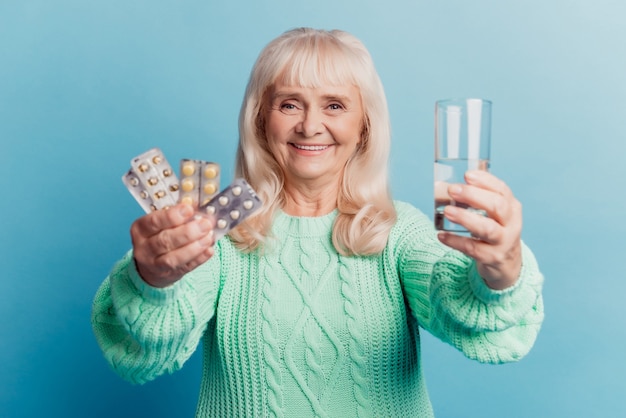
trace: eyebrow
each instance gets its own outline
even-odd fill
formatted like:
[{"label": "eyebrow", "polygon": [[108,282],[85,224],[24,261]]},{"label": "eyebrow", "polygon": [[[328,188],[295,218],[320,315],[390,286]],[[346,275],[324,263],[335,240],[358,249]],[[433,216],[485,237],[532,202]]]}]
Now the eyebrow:
[{"label": "eyebrow", "polygon": [[[279,100],[290,97],[300,98],[303,96],[298,92],[286,89],[284,89],[273,93],[271,96],[271,101]],[[324,100],[334,100],[343,102],[347,103],[351,103],[352,99],[347,95],[332,93],[328,93],[321,96]]]}]

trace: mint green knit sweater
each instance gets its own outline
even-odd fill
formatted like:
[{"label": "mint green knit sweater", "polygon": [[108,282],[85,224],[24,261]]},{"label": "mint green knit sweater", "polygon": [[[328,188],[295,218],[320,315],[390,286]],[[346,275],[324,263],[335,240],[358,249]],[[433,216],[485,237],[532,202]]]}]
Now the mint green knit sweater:
[{"label": "mint green knit sweater", "polygon": [[489,289],[480,278],[471,259],[438,243],[430,219],[408,204],[397,202],[398,220],[381,255],[369,257],[341,257],[334,249],[330,236],[336,212],[317,218],[298,218],[279,213],[272,230],[277,239],[262,253],[240,253],[226,237],[217,243],[215,257],[166,289],[151,288],[138,277],[130,252],[114,268],[95,296],[92,320],[94,332],[107,360],[122,377],[139,384],[180,368],[203,339],[203,374],[197,410],[197,417],[432,417],[433,413],[424,382],[420,358],[419,326],[459,349],[470,358],[491,364],[519,360],[532,347],[543,318],[541,290],[543,280],[532,253],[524,246],[521,278],[514,287],[501,292]]}]

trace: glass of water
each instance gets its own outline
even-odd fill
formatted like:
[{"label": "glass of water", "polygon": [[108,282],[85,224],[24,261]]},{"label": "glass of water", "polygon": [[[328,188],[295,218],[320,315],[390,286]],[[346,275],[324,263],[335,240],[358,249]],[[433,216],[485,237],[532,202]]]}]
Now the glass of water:
[{"label": "glass of water", "polygon": [[454,201],[448,194],[448,188],[451,184],[464,183],[464,173],[469,170],[479,170],[488,171],[490,162],[491,110],[492,104],[489,100],[469,98],[441,100],[437,101],[435,111],[435,148],[434,181],[435,210],[434,221],[436,229],[464,234],[469,232],[460,225],[452,223],[444,217],[443,212],[446,205],[452,205],[475,211],[484,215],[484,211],[471,208],[466,205]]}]

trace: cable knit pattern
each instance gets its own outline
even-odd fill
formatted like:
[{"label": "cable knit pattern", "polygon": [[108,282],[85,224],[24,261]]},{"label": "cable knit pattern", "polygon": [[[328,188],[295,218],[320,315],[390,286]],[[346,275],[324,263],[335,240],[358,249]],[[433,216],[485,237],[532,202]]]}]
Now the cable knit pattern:
[{"label": "cable knit pattern", "polygon": [[[469,358],[490,363],[500,363],[518,360],[528,352],[535,340],[543,320],[543,308],[541,294],[543,279],[533,255],[527,247],[523,244],[523,265],[519,280],[514,287],[501,291],[490,290],[477,273],[475,263],[471,259],[457,251],[443,247],[439,253],[432,250],[437,246],[429,246],[429,250],[415,248],[409,238],[415,234],[423,234],[426,227],[418,218],[405,217],[406,221],[403,229],[406,237],[399,248],[403,251],[405,288],[410,296],[409,302],[421,325],[462,351]],[[410,208],[400,205],[400,213],[411,212]],[[431,268],[426,260],[435,261]]]},{"label": "cable knit pattern", "polygon": [[[190,279],[158,292],[151,292],[144,288],[142,293],[133,283],[138,275],[135,269],[131,252],[115,265],[110,276],[101,287],[95,299],[92,322],[97,339],[104,351],[106,358],[116,370],[131,382],[142,383],[153,379],[164,372],[172,372],[179,369],[186,360],[190,357],[203,334],[205,325],[198,321],[197,289],[194,288],[194,280]],[[217,285],[210,289],[206,289],[206,296],[217,295]],[[209,302],[203,309],[212,307]]]},{"label": "cable knit pattern", "polygon": [[[485,286],[476,269],[473,261],[459,253],[449,252],[440,262],[436,263],[432,273],[437,279],[431,290],[434,299],[441,302],[435,309],[435,313],[453,312],[452,320],[456,322],[461,326],[470,323],[475,331],[494,331],[503,330],[520,322],[522,318],[522,312],[526,313],[531,309],[539,296],[541,279],[537,274],[521,272],[530,286],[522,286],[515,298],[510,297],[513,289],[503,292],[492,292],[491,297],[481,298],[480,293],[484,291]],[[525,263],[523,270],[537,271],[536,263],[526,247],[523,247]],[[455,279],[459,274],[469,275],[469,286]],[[453,262],[447,262],[447,258],[454,258]],[[516,283],[516,287],[520,287],[520,283]],[[485,308],[490,305],[491,310]]]},{"label": "cable knit pattern", "polygon": [[347,318],[347,327],[350,334],[349,349],[350,357],[352,362],[350,370],[354,383],[354,394],[357,405],[357,416],[360,418],[370,417],[370,411],[367,376],[366,377],[367,369],[367,353],[364,345],[365,337],[360,327],[359,321],[362,316],[360,309],[360,304],[357,297],[357,292],[353,287],[356,285],[350,269],[346,264],[345,258],[341,263],[339,270],[339,275],[342,280],[342,294],[344,298],[344,307]]},{"label": "cable knit pattern", "polygon": [[433,417],[422,373],[418,325],[477,361],[496,363],[518,360],[532,347],[543,319],[541,292],[542,278],[530,249],[523,247],[523,269],[515,287],[498,292],[487,288],[471,259],[438,243],[431,221],[410,205],[396,201],[398,217],[382,255],[370,257],[342,257],[332,247],[331,232],[336,212],[317,218],[297,218],[278,212],[273,229],[274,239],[262,253],[245,254],[238,251],[226,237],[217,242],[215,257],[166,289],[153,289],[139,278],[130,253],[116,265],[95,296],[92,320],[94,332],[107,360],[121,376],[140,384],[181,367],[204,337],[204,366],[196,417]]},{"label": "cable knit pattern", "polygon": [[283,417],[282,409],[283,405],[282,392],[282,380],[280,374],[280,354],[278,351],[279,333],[277,325],[275,310],[278,307],[272,303],[272,291],[277,290],[268,278],[272,276],[268,273],[269,266],[263,264],[261,277],[265,278],[263,285],[262,318],[263,316],[262,337],[264,343],[263,356],[266,371],[264,376],[267,382],[267,391],[269,416],[278,418]]}]

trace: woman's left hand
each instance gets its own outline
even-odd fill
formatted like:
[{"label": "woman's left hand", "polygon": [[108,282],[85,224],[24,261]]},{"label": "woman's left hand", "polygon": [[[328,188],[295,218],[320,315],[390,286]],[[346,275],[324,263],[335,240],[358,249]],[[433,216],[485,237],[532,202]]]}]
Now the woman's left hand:
[{"label": "woman's left hand", "polygon": [[466,204],[470,207],[486,211],[487,217],[465,209],[449,205],[444,210],[445,217],[452,222],[462,225],[471,233],[472,237],[465,237],[446,232],[439,233],[439,240],[446,245],[462,252],[475,260],[479,274],[492,289],[504,289],[513,285],[517,281],[521,268],[522,261],[521,250],[522,206],[505,183],[487,171],[467,171],[465,178],[466,184],[453,184],[449,186],[448,193],[455,202]]}]

